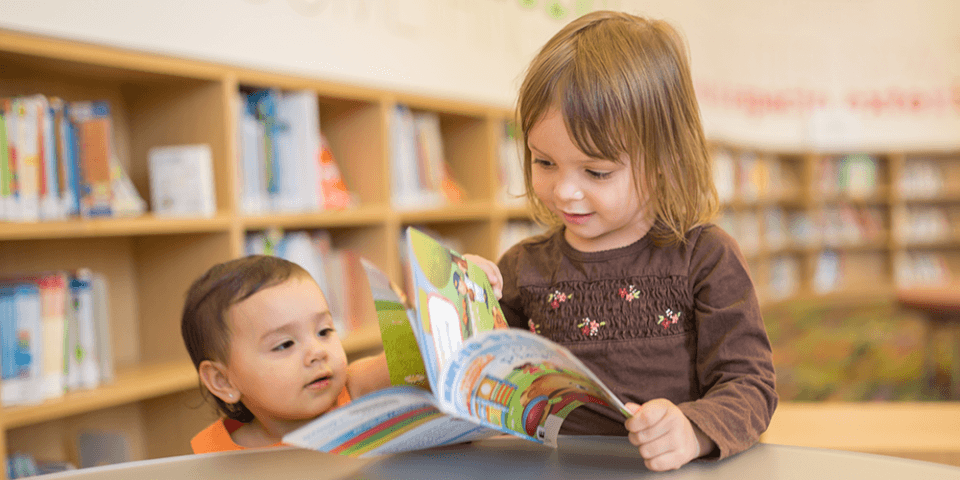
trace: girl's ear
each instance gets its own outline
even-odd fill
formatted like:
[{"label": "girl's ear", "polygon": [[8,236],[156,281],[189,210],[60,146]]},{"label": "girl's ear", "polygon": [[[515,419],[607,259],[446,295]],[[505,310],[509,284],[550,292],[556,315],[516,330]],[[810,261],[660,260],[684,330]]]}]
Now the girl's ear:
[{"label": "girl's ear", "polygon": [[208,360],[203,360],[198,368],[198,373],[201,381],[208,391],[228,404],[233,404],[240,401],[240,393],[230,380],[226,372],[225,366],[220,362]]}]

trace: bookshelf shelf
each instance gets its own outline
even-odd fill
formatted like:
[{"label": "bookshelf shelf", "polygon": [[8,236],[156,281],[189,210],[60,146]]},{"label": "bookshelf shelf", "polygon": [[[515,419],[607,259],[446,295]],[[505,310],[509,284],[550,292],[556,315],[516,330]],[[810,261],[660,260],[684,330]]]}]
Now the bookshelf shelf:
[{"label": "bookshelf shelf", "polygon": [[404,225],[410,225],[423,223],[446,222],[456,222],[484,220],[490,217],[491,213],[491,204],[487,201],[467,201],[460,204],[441,207],[436,209],[412,210],[396,212],[396,216],[399,222]]},{"label": "bookshelf shelf", "polygon": [[113,218],[24,223],[0,222],[0,241],[5,240],[75,238],[133,236],[227,232],[231,223],[231,217],[221,214],[211,218],[159,218],[148,214],[134,218]]},{"label": "bookshelf shelf", "polygon": [[196,370],[190,362],[179,361],[160,364],[133,367],[117,370],[114,382],[94,389],[66,393],[62,398],[50,400],[37,405],[4,408],[0,414],[3,426],[7,429],[15,428],[107,408],[173,393],[197,387],[198,381]]},{"label": "bookshelf shelf", "polygon": [[379,225],[386,221],[388,207],[381,205],[365,205],[340,211],[326,211],[311,213],[289,214],[277,214],[258,216],[247,216],[242,219],[243,229],[248,230],[259,230],[274,227],[289,229],[307,229],[353,227]]}]

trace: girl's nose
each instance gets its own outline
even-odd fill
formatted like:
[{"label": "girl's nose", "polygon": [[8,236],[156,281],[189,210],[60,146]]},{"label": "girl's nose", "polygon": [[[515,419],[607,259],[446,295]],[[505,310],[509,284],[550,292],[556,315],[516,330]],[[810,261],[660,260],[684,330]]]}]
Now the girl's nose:
[{"label": "girl's nose", "polygon": [[557,185],[555,191],[558,198],[565,201],[571,201],[582,200],[584,196],[583,192],[575,182],[565,179],[561,179]]}]

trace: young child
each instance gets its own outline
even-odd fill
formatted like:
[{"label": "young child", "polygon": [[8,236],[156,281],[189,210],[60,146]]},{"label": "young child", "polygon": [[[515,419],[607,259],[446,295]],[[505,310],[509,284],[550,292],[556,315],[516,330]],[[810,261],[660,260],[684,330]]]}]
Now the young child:
[{"label": "young child", "polygon": [[627,404],[634,415],[625,421],[618,413],[589,404],[577,409],[564,421],[562,434],[628,435],[651,470],[675,469],[698,457],[724,458],[751,447],[766,429],[777,404],[771,349],[746,263],[733,238],[708,222],[719,207],[683,42],[679,34],[666,23],[615,12],[596,12],[577,18],[549,40],[533,60],[519,91],[518,116],[525,144],[524,169],[528,200],[539,218],[557,227],[512,247],[499,261],[499,273],[490,261],[480,261],[496,288],[502,288],[501,305],[510,326],[530,329],[568,347]]},{"label": "young child", "polygon": [[225,416],[198,434],[191,442],[194,453],[201,453],[278,445],[284,435],[321,415],[362,395],[390,384],[384,355],[360,360],[348,365],[324,295],[310,275],[297,264],[273,256],[249,256],[216,265],[193,283],[187,294],[181,325],[183,339],[199,375],[203,388],[211,395]]}]

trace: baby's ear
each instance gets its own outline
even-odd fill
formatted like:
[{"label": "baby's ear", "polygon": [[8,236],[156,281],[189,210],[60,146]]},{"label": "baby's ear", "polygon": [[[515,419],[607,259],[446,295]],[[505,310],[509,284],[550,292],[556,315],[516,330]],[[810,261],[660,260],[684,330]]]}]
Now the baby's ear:
[{"label": "baby's ear", "polygon": [[228,404],[234,404],[240,400],[240,393],[232,383],[227,375],[225,366],[220,362],[208,360],[203,360],[199,366],[198,373],[201,381],[208,391]]}]

